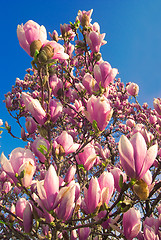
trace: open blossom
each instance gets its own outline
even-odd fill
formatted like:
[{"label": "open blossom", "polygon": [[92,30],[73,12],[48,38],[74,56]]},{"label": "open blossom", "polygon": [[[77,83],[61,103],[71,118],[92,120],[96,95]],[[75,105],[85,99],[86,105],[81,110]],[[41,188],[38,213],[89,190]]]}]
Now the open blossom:
[{"label": "open blossom", "polygon": [[36,120],[39,124],[43,125],[46,122],[47,118],[46,113],[42,107],[40,103],[37,99],[32,98],[28,93],[22,92],[22,99],[25,105],[26,111],[27,109]]},{"label": "open blossom", "polygon": [[129,140],[126,136],[122,135],[120,139],[118,149],[119,149],[120,159],[121,164],[127,175],[132,178],[141,179],[149,169],[152,165],[157,155],[158,147],[157,143],[152,146],[147,150],[147,148],[146,143],[144,138],[140,132],[137,132],[137,133],[133,135],[131,139]]},{"label": "open blossom", "polygon": [[77,19],[78,19],[83,27],[87,27],[91,21],[92,20],[91,17],[93,10],[92,8],[91,10],[87,11],[83,11],[79,10],[78,13]]},{"label": "open blossom", "polygon": [[86,73],[83,78],[82,83],[85,88],[89,94],[92,94],[95,88],[95,86],[97,82],[96,81],[91,74],[87,73]]},{"label": "open blossom", "polygon": [[36,169],[35,162],[35,158],[33,153],[28,149],[24,149],[19,147],[15,149],[11,152],[9,160],[8,160],[2,152],[0,159],[1,165],[3,169],[14,181],[16,184],[17,180],[14,174],[18,173],[19,176],[23,170],[24,172],[21,182],[22,181],[23,186],[27,187],[30,186],[34,174]]},{"label": "open blossom", "polygon": [[87,44],[89,45],[91,51],[94,52],[99,52],[101,46],[107,43],[104,39],[105,37],[105,33],[101,34],[97,32],[93,31],[92,31],[88,33],[86,37]]},{"label": "open blossom", "polygon": [[17,30],[17,34],[20,45],[30,56],[30,46],[32,42],[36,40],[40,40],[42,45],[47,39],[47,33],[45,27],[43,25],[41,26],[35,22],[31,20],[30,20],[24,24],[18,25]]},{"label": "open blossom", "polygon": [[100,131],[103,131],[106,127],[110,120],[112,116],[113,111],[110,105],[110,103],[105,96],[99,97],[95,97],[97,96],[92,95],[87,102],[87,111],[84,111],[85,115],[90,122],[93,123],[93,120],[95,120]]},{"label": "open blossom", "polygon": [[101,83],[101,86],[105,88],[108,87],[109,84],[113,81],[116,76],[118,72],[119,71],[115,68],[112,68],[110,64],[107,62],[103,61],[103,62],[99,64],[95,64],[94,69],[94,76],[98,84]]}]

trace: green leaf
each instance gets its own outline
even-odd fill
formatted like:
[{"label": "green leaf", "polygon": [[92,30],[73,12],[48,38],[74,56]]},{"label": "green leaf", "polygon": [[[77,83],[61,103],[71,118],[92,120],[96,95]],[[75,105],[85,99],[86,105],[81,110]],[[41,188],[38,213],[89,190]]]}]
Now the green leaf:
[{"label": "green leaf", "polygon": [[[48,151],[46,147],[47,146],[41,145],[40,145],[38,149],[44,156]],[[45,154],[45,152],[46,152],[46,153]]]},{"label": "green leaf", "polygon": [[132,186],[133,185],[136,183],[136,179],[134,179],[132,178],[130,182]]},{"label": "green leaf", "polygon": [[4,223],[1,219],[0,222],[1,224],[5,224],[5,221]]},{"label": "green leaf", "polygon": [[21,171],[20,176],[19,174],[20,178],[21,178],[25,177],[24,176],[25,171],[23,171],[25,170]]},{"label": "green leaf", "polygon": [[104,162],[102,162],[102,166],[105,167],[106,166]]},{"label": "green leaf", "polygon": [[97,127],[97,123],[94,119],[92,125],[92,126],[96,133],[99,132],[98,125]]},{"label": "green leaf", "polygon": [[120,174],[119,183],[119,187],[122,188],[123,184],[123,178],[122,174]]},{"label": "green leaf", "polygon": [[34,58],[37,58],[37,56],[39,53],[38,49],[37,51],[36,49],[34,56]]},{"label": "green leaf", "polygon": [[84,168],[83,164],[79,164],[78,167],[79,168],[84,170]]}]

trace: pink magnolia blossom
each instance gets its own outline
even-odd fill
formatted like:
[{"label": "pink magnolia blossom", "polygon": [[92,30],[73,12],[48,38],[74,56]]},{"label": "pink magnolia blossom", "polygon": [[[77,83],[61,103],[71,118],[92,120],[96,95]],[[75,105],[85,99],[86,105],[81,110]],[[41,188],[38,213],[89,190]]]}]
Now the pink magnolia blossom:
[{"label": "pink magnolia blossom", "polygon": [[96,81],[91,74],[87,73],[86,73],[83,78],[82,83],[85,88],[89,94],[92,94],[94,90],[94,88],[97,82]]},{"label": "pink magnolia blossom", "polygon": [[[88,227],[84,227],[86,228],[78,228],[78,230],[79,240],[87,240],[91,232],[91,229]],[[80,225],[79,223],[78,227]]]},{"label": "pink magnolia blossom", "polygon": [[7,194],[12,188],[11,182],[7,181],[5,183],[4,181],[3,187],[3,191]]},{"label": "pink magnolia blossom", "polygon": [[23,219],[23,213],[25,209],[27,202],[27,200],[25,198],[21,198],[17,200],[19,201],[16,202],[15,212],[16,214],[19,218]]},{"label": "pink magnolia blossom", "polygon": [[31,148],[34,153],[38,158],[41,163],[44,163],[46,159],[47,158],[43,155],[47,153],[44,149],[43,152],[44,150],[44,154],[39,151],[39,148],[42,148],[39,146],[43,145],[41,146],[45,146],[46,149],[49,150],[50,145],[48,141],[49,140],[44,139],[46,138],[41,137],[37,137],[31,145]]},{"label": "pink magnolia blossom", "polygon": [[112,169],[111,168],[111,172],[114,178],[114,185],[116,189],[116,190],[120,192],[121,190],[120,186],[119,185],[120,176],[121,174],[123,178],[123,182],[126,182],[127,178],[126,174],[121,171],[122,170],[116,167]]},{"label": "pink magnolia blossom", "polygon": [[88,33],[86,37],[87,44],[89,45],[91,51],[94,52],[99,52],[101,46],[107,43],[104,39],[105,35],[105,33],[101,34],[97,32],[93,31],[92,31]]},{"label": "pink magnolia blossom", "polygon": [[103,62],[99,64],[95,64],[94,69],[94,76],[98,84],[101,83],[101,86],[105,88],[107,88],[110,83],[113,82],[113,81],[116,76],[118,72],[119,71],[115,68],[112,68],[110,64],[107,62]]},{"label": "pink magnolia blossom", "polygon": [[17,34],[20,46],[30,55],[30,46],[32,42],[36,40],[40,40],[42,44],[47,40],[47,33],[45,27],[43,25],[41,26],[35,22],[31,20],[30,20],[24,24],[18,25],[17,30]]},{"label": "pink magnolia blossom", "polygon": [[76,172],[76,165],[71,165],[68,170],[65,176],[64,181],[70,183],[73,179]]},{"label": "pink magnolia blossom", "polygon": [[145,225],[144,228],[144,240],[160,240],[160,236],[159,238],[158,234],[156,234],[154,228],[147,225]]},{"label": "pink magnolia blossom", "polygon": [[37,188],[38,194],[44,207],[49,211],[53,209],[54,208],[55,200],[59,191],[59,179],[55,170],[54,166],[52,165],[51,164],[46,174],[44,181],[38,181],[37,184]]},{"label": "pink magnolia blossom", "polygon": [[33,218],[33,208],[30,202],[27,201],[25,208],[23,212],[23,222],[24,230],[27,234],[28,233],[30,232],[32,228]]},{"label": "pink magnolia blossom", "polygon": [[85,115],[90,122],[93,123],[93,120],[95,120],[100,131],[103,131],[106,127],[110,120],[112,116],[113,111],[110,105],[110,103],[105,96],[97,97],[93,95],[92,95],[87,102],[87,111],[83,112],[85,113]]},{"label": "pink magnolia blossom", "polygon": [[42,107],[40,103],[37,99],[32,98],[28,93],[22,92],[22,99],[25,105],[25,109],[29,111],[34,118],[35,118],[38,123],[42,125],[46,122],[47,118],[46,113]]},{"label": "pink magnolia blossom", "polygon": [[114,189],[114,179],[112,173],[111,173],[107,171],[106,172],[104,171],[100,176],[98,179],[98,181],[101,191],[101,198],[102,204],[106,203],[108,204],[111,197],[113,193]]},{"label": "pink magnolia blossom", "polygon": [[129,141],[126,136],[122,135],[120,139],[118,149],[119,149],[120,159],[121,164],[127,175],[132,178],[141,179],[149,169],[153,163],[157,155],[158,147],[157,143],[152,146],[147,150],[147,148],[146,143],[144,138],[140,132],[137,132],[137,133],[133,135],[131,139]]},{"label": "pink magnolia blossom", "polygon": [[66,155],[73,152],[77,150],[79,146],[79,144],[73,142],[73,140],[72,136],[65,131],[64,131],[56,138],[56,142],[61,145],[64,149]]},{"label": "pink magnolia blossom", "polygon": [[84,147],[82,152],[78,153],[78,156],[77,154],[76,158],[78,164],[83,164],[84,167],[87,171],[91,169],[96,161],[97,156],[95,150],[94,146],[90,143],[88,144]]},{"label": "pink magnolia blossom", "polygon": [[139,86],[135,83],[130,83],[127,87],[127,91],[130,96],[137,96],[139,92]]},{"label": "pink magnolia blossom", "polygon": [[123,214],[123,231],[125,236],[127,240],[131,240],[138,235],[139,232],[141,227],[141,218],[139,210],[136,210],[133,208],[129,209],[128,211]]},{"label": "pink magnolia blossom", "polygon": [[73,41],[76,34],[75,34],[71,28],[71,25],[69,24],[62,24],[64,25],[60,24],[60,30],[63,38],[67,39],[65,40],[69,40]]},{"label": "pink magnolia blossom", "polygon": [[91,21],[92,20],[91,17],[93,10],[94,9],[90,9],[92,10],[86,11],[82,10],[84,11],[79,10],[78,13],[77,19],[78,19],[83,27],[87,27]]},{"label": "pink magnolia blossom", "polygon": [[[75,204],[75,190],[76,186],[74,185],[69,185],[71,186],[61,188],[57,196],[55,203],[55,207],[58,206],[56,209],[57,218],[62,219],[65,221],[71,218],[72,215],[74,210]],[[58,205],[59,203],[59,207]]]},{"label": "pink magnolia blossom", "polygon": [[49,105],[51,120],[54,124],[55,123],[60,115],[61,115],[63,108],[62,104],[60,102],[56,101],[53,99],[51,99],[49,103]]},{"label": "pink magnolia blossom", "polygon": [[90,181],[88,189],[85,186],[84,191],[84,204],[83,208],[87,214],[92,213],[94,212],[99,203],[101,199],[101,191],[99,183],[97,178],[92,177]]},{"label": "pink magnolia blossom", "polygon": [[6,106],[6,108],[11,108],[12,106],[12,100],[10,96],[8,95],[5,100]]},{"label": "pink magnolia blossom", "polygon": [[26,120],[25,125],[28,132],[28,133],[32,134],[30,133],[34,133],[37,128],[37,125],[33,118],[29,117],[27,117]]},{"label": "pink magnolia blossom", "polygon": [[[146,217],[144,223],[143,221],[144,231],[144,235],[146,235],[146,238],[145,239],[149,240],[150,238],[148,238],[148,236],[153,236],[153,234],[156,238],[156,234],[157,236],[159,230],[160,222],[158,218],[155,218],[153,215],[149,217]],[[152,237],[151,240],[152,239],[153,239]]]},{"label": "pink magnolia blossom", "polygon": [[24,171],[24,176],[23,176],[21,181],[22,181],[23,186],[27,187],[30,186],[34,174],[36,169],[35,162],[35,158],[32,152],[28,149],[24,149],[19,147],[13,150],[10,155],[10,159],[8,160],[3,153],[1,154],[0,161],[3,169],[14,181],[16,184],[17,180],[14,174],[18,173],[19,176],[21,172]]},{"label": "pink magnolia blossom", "polygon": [[50,86],[52,90],[52,92],[56,98],[59,94],[60,94],[63,88],[63,83],[61,79],[56,76],[58,75],[55,74],[51,76],[50,75],[49,80]]},{"label": "pink magnolia blossom", "polygon": [[153,104],[154,108],[159,115],[161,115],[161,99],[159,98],[154,98]]}]

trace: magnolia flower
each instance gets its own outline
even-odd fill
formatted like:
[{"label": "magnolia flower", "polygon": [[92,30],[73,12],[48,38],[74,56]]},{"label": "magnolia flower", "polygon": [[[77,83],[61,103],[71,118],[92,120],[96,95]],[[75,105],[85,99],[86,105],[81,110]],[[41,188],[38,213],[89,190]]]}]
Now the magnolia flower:
[{"label": "magnolia flower", "polygon": [[136,209],[132,208],[130,209],[126,212],[123,215],[123,228],[124,234],[127,240],[131,240],[138,235],[139,232],[141,227],[141,218],[139,210],[134,210]]},{"label": "magnolia flower", "polygon": [[17,180],[15,176],[16,172],[20,177],[22,171],[23,173],[21,180],[23,185],[23,186],[27,187],[30,186],[34,174],[36,169],[35,162],[35,158],[32,152],[28,149],[24,149],[19,147],[13,150],[10,155],[10,159],[8,160],[2,152],[0,159],[0,160],[3,170],[13,179],[16,184]]},{"label": "magnolia flower", "polygon": [[44,154],[40,151],[38,150],[41,149],[41,144],[43,147],[44,145],[47,150],[48,151],[50,147],[50,145],[48,141],[49,140],[44,139],[46,138],[41,137],[37,137],[31,145],[31,148],[35,155],[37,156],[41,163],[44,163],[46,159],[47,158],[43,155],[48,153],[44,150],[43,149]]},{"label": "magnolia flower", "polygon": [[73,139],[71,135],[70,135],[65,131],[64,131],[56,138],[56,142],[62,146],[64,150],[66,155],[73,152],[77,150],[79,146],[79,144],[73,142]]},{"label": "magnolia flower", "polygon": [[44,181],[38,181],[37,184],[37,188],[38,194],[42,202],[44,207],[49,211],[53,209],[54,207],[56,197],[59,191],[59,179],[55,170],[54,166],[52,165],[51,164],[46,174]]},{"label": "magnolia flower", "polygon": [[88,33],[86,37],[87,44],[89,45],[91,51],[94,52],[99,52],[101,46],[107,43],[104,39],[105,37],[105,33],[101,34],[97,32],[93,31],[92,31]]},{"label": "magnolia flower", "polygon": [[88,144],[84,147],[82,152],[78,153],[78,156],[77,154],[76,158],[78,164],[83,164],[84,167],[87,171],[91,169],[96,161],[97,156],[95,150],[94,146],[90,143]]},{"label": "magnolia flower", "polygon": [[121,164],[127,175],[132,178],[141,179],[152,165],[157,155],[158,148],[158,144],[155,144],[148,149],[147,148],[146,143],[144,138],[140,132],[137,132],[137,133],[133,135],[131,139],[129,141],[126,136],[122,135],[120,139],[118,149],[119,149],[120,159]]},{"label": "magnolia flower", "polygon": [[139,92],[139,86],[135,83],[130,83],[127,87],[127,91],[130,96],[137,96]]},{"label": "magnolia flower", "polygon": [[30,20],[24,24],[18,25],[17,30],[17,34],[20,46],[30,55],[30,46],[33,41],[38,40],[43,44],[47,39],[47,33],[45,27],[43,25],[41,26],[35,22],[31,20]]},{"label": "magnolia flower", "polygon": [[107,88],[109,84],[113,81],[116,76],[118,72],[119,71],[115,68],[112,68],[110,64],[107,62],[103,62],[99,64],[96,64],[94,67],[94,76],[98,84],[101,82],[101,86],[105,88]]},{"label": "magnolia flower", "polygon": [[99,97],[95,97],[97,96],[92,95],[89,99],[87,103],[87,111],[84,111],[84,113],[88,120],[89,120],[92,124],[94,119],[95,120],[100,131],[103,131],[106,127],[110,120],[112,116],[113,111],[110,105],[110,103],[105,96]]},{"label": "magnolia flower", "polygon": [[21,97],[22,95],[22,99],[25,105],[26,111],[27,109],[36,120],[39,124],[43,125],[46,122],[47,118],[46,113],[42,107],[40,103],[37,99],[32,98],[28,93],[22,92]]}]

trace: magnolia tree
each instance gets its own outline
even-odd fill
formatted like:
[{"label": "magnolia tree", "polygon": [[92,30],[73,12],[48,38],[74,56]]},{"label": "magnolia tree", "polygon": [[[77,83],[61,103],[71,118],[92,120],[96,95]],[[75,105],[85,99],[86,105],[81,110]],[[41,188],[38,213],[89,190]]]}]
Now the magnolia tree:
[{"label": "magnolia tree", "polygon": [[[78,239],[82,240],[91,239],[97,240],[102,239],[138,239],[142,240],[161,239],[161,207],[159,203],[161,196],[161,182],[159,177],[161,166],[161,99],[154,99],[154,109],[149,108],[146,102],[141,106],[137,100],[139,86],[134,83],[123,84],[118,76],[118,70],[112,67],[108,62],[103,60],[100,51],[101,46],[105,44],[105,34],[100,33],[100,27],[98,23],[91,23],[91,11],[79,11],[74,23],[60,25],[61,36],[55,30],[50,34],[51,40],[47,40],[46,28],[31,20],[24,24],[18,25],[17,34],[20,45],[32,58],[32,68],[28,69],[23,81],[17,78],[12,90],[5,95],[5,101],[8,112],[17,122],[21,131],[21,139],[27,143],[25,148],[18,147],[12,151],[8,159],[3,152],[1,156],[0,191],[0,232],[3,239]],[[6,122],[4,127],[12,137],[17,137],[12,131],[11,126]],[[4,123],[0,121],[1,129]]]}]

